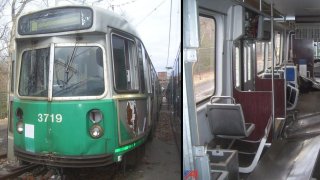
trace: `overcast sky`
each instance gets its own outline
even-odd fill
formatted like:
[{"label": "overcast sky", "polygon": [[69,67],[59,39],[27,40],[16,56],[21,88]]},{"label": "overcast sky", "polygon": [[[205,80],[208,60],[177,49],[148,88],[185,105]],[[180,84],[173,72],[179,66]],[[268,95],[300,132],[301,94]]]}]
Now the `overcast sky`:
[{"label": "overcast sky", "polygon": [[[110,5],[114,5],[114,12],[124,16],[136,29],[140,35],[143,42],[157,71],[166,71],[166,66],[171,67],[177,54],[179,46],[181,42],[181,1],[179,0],[107,0],[102,0],[101,2],[97,2],[92,5],[108,8],[111,10]],[[25,12],[42,9],[44,1],[38,0],[40,1],[35,1],[28,5]],[[58,0],[54,1],[48,1],[50,8],[56,5],[80,4],[70,0]],[[169,51],[169,59],[168,56],[169,35],[170,15],[170,8],[172,2],[170,46]],[[91,5],[94,0],[86,0]],[[8,8],[8,16],[10,13],[10,9]]]}]

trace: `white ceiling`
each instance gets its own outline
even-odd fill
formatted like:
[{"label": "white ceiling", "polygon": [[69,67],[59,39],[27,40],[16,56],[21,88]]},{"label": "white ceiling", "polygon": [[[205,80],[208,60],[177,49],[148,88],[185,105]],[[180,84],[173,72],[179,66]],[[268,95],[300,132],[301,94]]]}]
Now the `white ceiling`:
[{"label": "white ceiling", "polygon": [[270,3],[273,1],[275,9],[276,9],[282,14],[285,16],[320,16],[320,0],[264,0],[265,2]]}]

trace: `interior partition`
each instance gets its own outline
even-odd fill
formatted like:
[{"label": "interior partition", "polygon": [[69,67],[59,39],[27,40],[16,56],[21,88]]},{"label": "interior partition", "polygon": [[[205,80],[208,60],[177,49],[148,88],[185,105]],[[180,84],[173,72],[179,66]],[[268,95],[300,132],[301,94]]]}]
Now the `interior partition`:
[{"label": "interior partition", "polygon": [[[285,118],[285,105],[286,101],[285,96],[285,80],[283,79],[274,79],[274,91],[275,99],[274,97],[275,111],[275,117],[278,118]],[[262,79],[258,77],[257,76],[255,83],[255,90],[258,91],[272,91],[272,80],[270,79]]]},{"label": "interior partition", "polygon": [[258,140],[262,138],[264,134],[265,127],[267,126],[268,121],[271,116],[271,103],[272,95],[271,91],[256,91],[252,92],[248,91],[241,91],[241,92],[236,89],[235,88],[233,92],[236,103],[237,103],[241,104],[245,121],[248,123],[253,123],[255,124],[255,128],[251,135],[247,139],[254,140]]}]

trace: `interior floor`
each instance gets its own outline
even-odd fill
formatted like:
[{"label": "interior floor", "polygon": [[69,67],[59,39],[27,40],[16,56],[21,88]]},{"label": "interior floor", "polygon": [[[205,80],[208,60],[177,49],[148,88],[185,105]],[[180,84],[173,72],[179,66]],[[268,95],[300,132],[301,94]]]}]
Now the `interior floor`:
[{"label": "interior floor", "polygon": [[254,171],[249,175],[241,175],[242,179],[306,179],[319,178],[319,173],[312,171],[318,166],[317,159],[320,148],[320,100],[320,91],[315,91],[300,95],[297,108],[291,112],[288,112],[288,116],[281,138],[275,140],[262,157]]}]

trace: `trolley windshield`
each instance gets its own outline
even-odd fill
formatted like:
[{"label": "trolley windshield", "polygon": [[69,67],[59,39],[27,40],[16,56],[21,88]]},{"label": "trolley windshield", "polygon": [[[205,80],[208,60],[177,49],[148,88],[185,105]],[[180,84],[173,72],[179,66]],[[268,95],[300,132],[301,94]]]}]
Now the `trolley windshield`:
[{"label": "trolley windshield", "polygon": [[89,47],[87,46],[83,47],[76,46],[72,47],[55,47],[55,53],[53,81],[53,97],[60,97],[83,96],[97,96],[103,94],[105,88],[104,85],[103,66],[102,51],[100,47]]},{"label": "trolley windshield", "polygon": [[98,96],[103,94],[105,89],[104,82],[102,51],[100,47],[90,46],[75,46],[71,47],[55,47],[53,70],[53,84],[48,83],[49,78],[49,62],[50,52],[49,48],[30,50],[24,52],[22,56],[19,90],[20,96],[43,97],[48,97],[48,89],[50,85],[52,85],[52,93],[53,97],[63,97],[86,96]]},{"label": "trolley windshield", "polygon": [[49,48],[42,48],[44,49],[30,50],[23,52],[22,57],[21,64],[21,68],[19,88],[19,94],[22,96],[27,96],[44,97],[48,96],[48,81],[49,73],[48,75],[49,69],[49,52],[50,52]]}]

